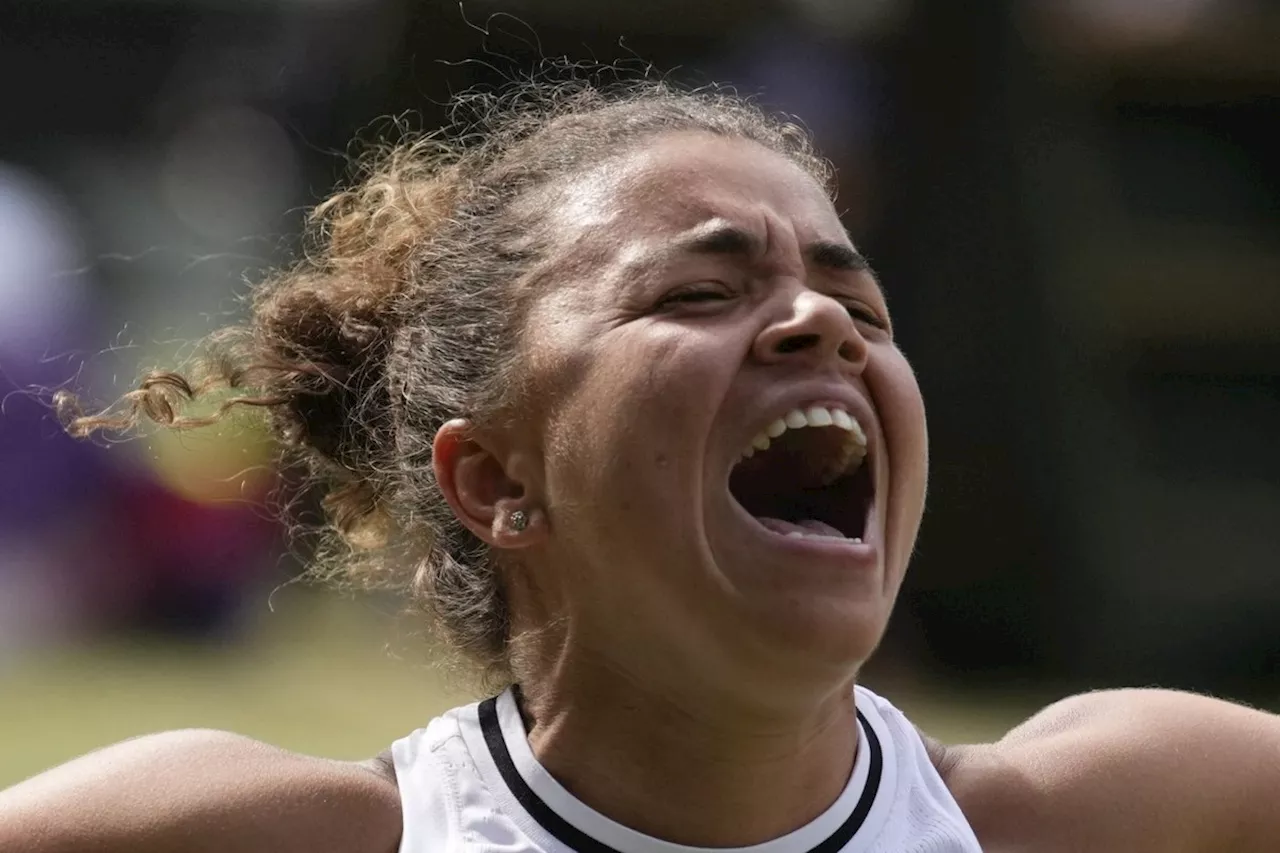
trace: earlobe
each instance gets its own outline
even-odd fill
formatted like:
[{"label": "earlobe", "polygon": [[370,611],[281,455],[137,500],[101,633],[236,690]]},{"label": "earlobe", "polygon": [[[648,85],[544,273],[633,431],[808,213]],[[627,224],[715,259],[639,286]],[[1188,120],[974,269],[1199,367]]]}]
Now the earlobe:
[{"label": "earlobe", "polygon": [[474,435],[471,422],[456,418],[442,425],[435,437],[433,448],[433,468],[444,497],[459,520],[478,537],[493,547],[512,549],[530,546],[545,534],[546,518],[523,482],[507,470],[503,460]]},{"label": "earlobe", "polygon": [[491,526],[489,543],[497,547],[508,548],[520,548],[527,547],[542,538],[546,532],[546,515],[539,507],[531,506],[529,500],[500,500]]}]

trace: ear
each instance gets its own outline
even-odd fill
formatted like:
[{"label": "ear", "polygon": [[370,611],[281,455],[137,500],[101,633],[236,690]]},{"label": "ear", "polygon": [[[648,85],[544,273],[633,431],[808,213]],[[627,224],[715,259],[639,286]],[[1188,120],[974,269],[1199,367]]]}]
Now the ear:
[{"label": "ear", "polygon": [[[547,532],[546,514],[533,495],[528,460],[518,454],[500,454],[475,434],[471,422],[465,419],[454,419],[441,426],[433,441],[433,470],[444,496],[457,518],[481,540],[494,547],[512,549],[528,547],[545,539]],[[524,513],[525,523],[520,530],[510,518],[517,510]]]}]

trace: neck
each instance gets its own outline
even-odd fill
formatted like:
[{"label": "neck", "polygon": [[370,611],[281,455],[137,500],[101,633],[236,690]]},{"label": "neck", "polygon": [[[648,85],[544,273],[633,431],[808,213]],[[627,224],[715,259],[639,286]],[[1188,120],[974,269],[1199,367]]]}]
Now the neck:
[{"label": "neck", "polygon": [[532,750],[542,765],[579,799],[612,819],[643,833],[675,843],[703,847],[745,847],[785,835],[817,817],[836,800],[848,782],[857,749],[857,729],[852,686],[847,683],[806,705],[762,709],[763,703],[693,692],[662,691],[606,668],[570,673],[562,666],[548,679],[529,679],[523,684],[523,712]]}]

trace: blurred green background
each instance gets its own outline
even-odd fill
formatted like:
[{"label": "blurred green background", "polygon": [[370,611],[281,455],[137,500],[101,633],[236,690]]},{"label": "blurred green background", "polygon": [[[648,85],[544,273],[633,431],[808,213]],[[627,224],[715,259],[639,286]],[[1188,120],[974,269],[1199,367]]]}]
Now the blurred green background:
[{"label": "blurred green background", "polygon": [[124,638],[51,649],[30,656],[4,673],[4,713],[0,733],[0,786],[15,782],[52,764],[126,737],[172,728],[207,727],[237,731],[287,747],[338,758],[369,758],[466,695],[467,687],[426,662],[425,644],[417,644],[417,659],[400,656],[389,645],[393,622],[352,601],[288,588],[274,595],[275,614],[268,612],[264,597],[258,624],[246,628],[233,647]]},{"label": "blurred green background", "polygon": [[[0,730],[0,788],[100,746],[141,734],[174,728],[203,727],[231,730],[306,753],[346,759],[367,759],[387,748],[392,741],[427,723],[432,715],[479,696],[465,674],[434,662],[428,642],[413,638],[410,624],[353,601],[293,588],[272,595],[275,613],[268,612],[264,598],[259,622],[229,649],[124,639],[45,651],[4,673],[4,715]],[[1013,691],[1007,696],[932,688],[890,679],[868,685],[890,693],[920,727],[947,742],[974,742],[996,737],[1037,707],[1035,692]]]},{"label": "blurred green background", "polygon": [[581,0],[112,0],[5,0],[0,6],[0,785],[121,737],[177,726],[226,727],[298,749],[347,758],[369,756],[469,692],[443,676],[412,623],[396,622],[394,601],[349,599],[290,584],[306,561],[306,544],[288,548],[267,496],[293,494],[261,436],[237,427],[123,443],[69,441],[32,390],[74,387],[96,400],[114,399],[145,367],[173,364],[199,336],[237,318],[247,283],[294,252],[303,209],[323,199],[360,145],[392,129],[391,115],[428,130],[446,122],[449,94],[526,75],[549,55],[658,67],[680,83],[726,82],[805,123],[838,170],[840,214],[885,283],[899,341],[919,375],[930,417],[932,484],[921,540],[889,633],[867,678],[938,738],[984,740],[1065,691],[1129,684],[1192,688],[1271,705],[1280,695],[1280,103],[1280,7],[1267,0],[728,0],[591,3]]}]

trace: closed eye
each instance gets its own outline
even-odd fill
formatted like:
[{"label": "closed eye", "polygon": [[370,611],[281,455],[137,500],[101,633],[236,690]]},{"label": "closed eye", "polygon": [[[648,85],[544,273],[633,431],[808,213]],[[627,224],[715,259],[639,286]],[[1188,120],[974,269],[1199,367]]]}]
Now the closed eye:
[{"label": "closed eye", "polygon": [[725,301],[732,298],[732,294],[725,287],[707,286],[697,286],[689,288],[683,288],[672,293],[662,299],[659,307],[665,307],[673,305],[689,305]]},{"label": "closed eye", "polygon": [[860,321],[868,324],[878,329],[887,330],[888,324],[876,312],[857,304],[846,303],[846,309],[851,317],[856,321]]}]

